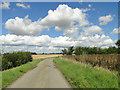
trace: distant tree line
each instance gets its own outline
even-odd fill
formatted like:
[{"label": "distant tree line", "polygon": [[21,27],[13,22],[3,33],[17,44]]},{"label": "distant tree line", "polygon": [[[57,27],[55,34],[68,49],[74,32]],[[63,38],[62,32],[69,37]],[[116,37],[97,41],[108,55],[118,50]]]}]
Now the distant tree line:
[{"label": "distant tree line", "polygon": [[42,53],[39,55],[45,55],[56,54],[63,54],[61,53]]},{"label": "distant tree line", "polygon": [[45,55],[56,54],[63,54],[61,53],[41,53],[31,52],[32,55]]},{"label": "distant tree line", "polygon": [[89,47],[77,47],[75,48],[72,46],[67,49],[63,49],[62,52],[63,55],[70,55],[75,54],[76,55],[80,55],[84,53],[89,54],[120,54],[120,41],[119,39],[116,43],[116,45],[119,47],[117,48],[114,46],[112,46],[108,48],[103,49],[98,47],[91,47],[93,48]]},{"label": "distant tree line", "polygon": [[31,52],[32,55],[37,55],[37,53],[35,52]]}]

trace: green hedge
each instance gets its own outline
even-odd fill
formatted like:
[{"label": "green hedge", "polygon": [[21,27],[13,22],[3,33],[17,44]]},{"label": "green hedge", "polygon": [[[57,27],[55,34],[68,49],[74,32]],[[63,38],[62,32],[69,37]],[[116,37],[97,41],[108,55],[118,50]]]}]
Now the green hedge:
[{"label": "green hedge", "polygon": [[32,57],[30,52],[14,52],[12,53],[7,53],[3,54],[2,59],[2,70],[6,70],[14,67],[19,66],[26,63],[30,61],[32,61]]}]

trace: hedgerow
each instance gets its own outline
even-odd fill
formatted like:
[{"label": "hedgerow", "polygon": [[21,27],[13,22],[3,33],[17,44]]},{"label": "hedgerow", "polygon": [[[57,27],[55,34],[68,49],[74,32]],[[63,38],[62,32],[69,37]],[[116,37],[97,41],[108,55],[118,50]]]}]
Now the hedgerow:
[{"label": "hedgerow", "polygon": [[2,59],[2,70],[6,70],[11,68],[19,66],[28,62],[32,61],[32,57],[30,52],[15,52],[11,53],[7,53],[3,54]]}]

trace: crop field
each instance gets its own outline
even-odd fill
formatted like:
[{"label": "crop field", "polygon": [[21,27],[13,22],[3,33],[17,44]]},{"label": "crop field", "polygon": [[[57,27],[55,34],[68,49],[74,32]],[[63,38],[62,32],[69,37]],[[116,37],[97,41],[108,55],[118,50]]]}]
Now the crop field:
[{"label": "crop field", "polygon": [[51,54],[49,55],[32,55],[33,60],[44,58],[53,57],[64,56],[61,54]]},{"label": "crop field", "polygon": [[63,58],[66,58],[70,60],[70,59],[73,60],[83,63],[91,64],[93,67],[96,66],[102,67],[105,68],[112,70],[118,70],[119,66],[120,59],[118,58],[120,58],[120,54],[105,54],[99,55],[101,54],[97,55],[89,55],[85,54],[87,55],[64,55]]}]

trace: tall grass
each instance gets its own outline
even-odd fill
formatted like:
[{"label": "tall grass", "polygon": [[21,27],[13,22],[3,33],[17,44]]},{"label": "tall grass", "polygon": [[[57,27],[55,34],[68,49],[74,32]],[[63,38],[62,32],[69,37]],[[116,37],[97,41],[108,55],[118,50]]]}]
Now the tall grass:
[{"label": "tall grass", "polygon": [[92,67],[91,65],[83,64],[82,62],[82,64],[72,61],[69,60],[69,61],[63,59],[57,58],[55,58],[54,61],[56,65],[61,71],[66,78],[73,88],[118,88],[118,82],[117,73],[112,71],[110,71],[107,69],[100,68],[96,66],[97,67]]},{"label": "tall grass", "polygon": [[80,62],[90,64],[94,67],[94,66],[98,66],[110,69],[111,70],[118,70],[119,69],[120,55],[120,54],[113,54],[99,55],[101,54],[95,55],[96,54],[92,55],[82,54],[84,55],[66,55],[62,57],[65,58],[70,59]]}]

